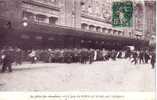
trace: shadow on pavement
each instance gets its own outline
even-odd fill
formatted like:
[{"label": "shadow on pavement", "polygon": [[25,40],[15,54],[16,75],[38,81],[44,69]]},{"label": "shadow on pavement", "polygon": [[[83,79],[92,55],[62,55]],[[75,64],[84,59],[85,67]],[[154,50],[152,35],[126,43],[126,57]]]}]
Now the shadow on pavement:
[{"label": "shadow on pavement", "polygon": [[[51,68],[56,68],[58,66],[40,66],[40,67],[36,65],[37,66],[34,66],[30,65],[33,67],[24,67],[21,65],[22,66],[15,67],[13,66],[12,68],[14,73],[14,71],[19,71],[32,70],[37,70]],[[5,72],[3,73],[8,73],[8,70]],[[0,65],[0,71],[2,67]],[[3,74],[1,71],[0,74]]]}]

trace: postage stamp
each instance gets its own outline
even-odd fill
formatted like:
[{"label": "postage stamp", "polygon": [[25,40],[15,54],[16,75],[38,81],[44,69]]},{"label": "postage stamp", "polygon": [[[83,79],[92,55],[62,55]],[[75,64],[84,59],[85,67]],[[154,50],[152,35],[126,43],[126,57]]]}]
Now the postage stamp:
[{"label": "postage stamp", "polygon": [[113,2],[112,5],[112,26],[115,27],[131,27],[133,23],[133,20],[132,15],[133,17],[132,13],[133,15],[133,2],[129,1],[115,1],[117,2]]}]

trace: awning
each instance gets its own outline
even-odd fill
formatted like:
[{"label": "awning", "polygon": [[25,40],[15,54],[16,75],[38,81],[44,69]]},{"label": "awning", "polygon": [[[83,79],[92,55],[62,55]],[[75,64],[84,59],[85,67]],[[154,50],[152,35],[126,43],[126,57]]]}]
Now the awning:
[{"label": "awning", "polygon": [[[66,37],[70,36],[82,39],[95,40],[104,41],[117,42],[121,43],[123,42],[124,44],[129,43],[129,45],[136,44],[147,44],[148,41],[146,40],[134,38],[127,37],[121,36],[115,36],[111,34],[109,34],[102,32],[97,32],[86,30],[84,30],[77,28],[70,27],[57,25],[53,24],[49,25],[51,24],[39,23],[41,24],[34,22],[29,22],[28,26],[26,27],[22,27],[24,26],[20,23],[18,22],[14,22],[17,24],[12,25],[12,29],[11,27],[10,32],[12,34],[17,34],[22,35],[20,34],[34,35],[32,34],[44,35],[46,34],[53,37],[54,36],[68,36]],[[7,31],[9,31],[8,29]]]}]

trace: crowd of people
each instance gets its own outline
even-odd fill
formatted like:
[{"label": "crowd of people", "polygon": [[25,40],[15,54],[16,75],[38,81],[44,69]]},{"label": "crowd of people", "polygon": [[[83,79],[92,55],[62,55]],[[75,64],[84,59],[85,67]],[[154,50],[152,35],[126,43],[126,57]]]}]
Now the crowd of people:
[{"label": "crowd of people", "polygon": [[1,49],[0,52],[0,58],[1,56],[0,62],[2,66],[2,72],[5,72],[8,68],[9,72],[12,72],[12,63],[18,64],[20,65],[24,62],[31,62],[32,64],[35,63],[39,62],[52,63],[79,63],[84,64],[88,63],[91,64],[95,61],[105,61],[110,59],[115,60],[118,58],[119,59],[128,58],[132,61],[130,62],[136,64],[138,63],[140,64],[143,63],[150,63],[152,66],[153,69],[155,66],[156,56],[155,52],[153,52],[146,50],[128,50],[130,49],[124,50],[109,50],[101,49],[103,50],[97,49],[88,49],[84,48],[78,49],[77,48],[71,49],[47,49],[27,50],[23,50],[19,48],[6,47],[8,48]]}]

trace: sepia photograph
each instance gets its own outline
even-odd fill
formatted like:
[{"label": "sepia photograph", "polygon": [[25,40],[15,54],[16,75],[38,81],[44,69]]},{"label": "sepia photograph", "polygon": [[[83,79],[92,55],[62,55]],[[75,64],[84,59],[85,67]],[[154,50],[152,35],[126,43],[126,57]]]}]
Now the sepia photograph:
[{"label": "sepia photograph", "polygon": [[68,91],[91,92],[155,92],[156,54],[156,0],[0,0],[0,92],[64,92]]}]

